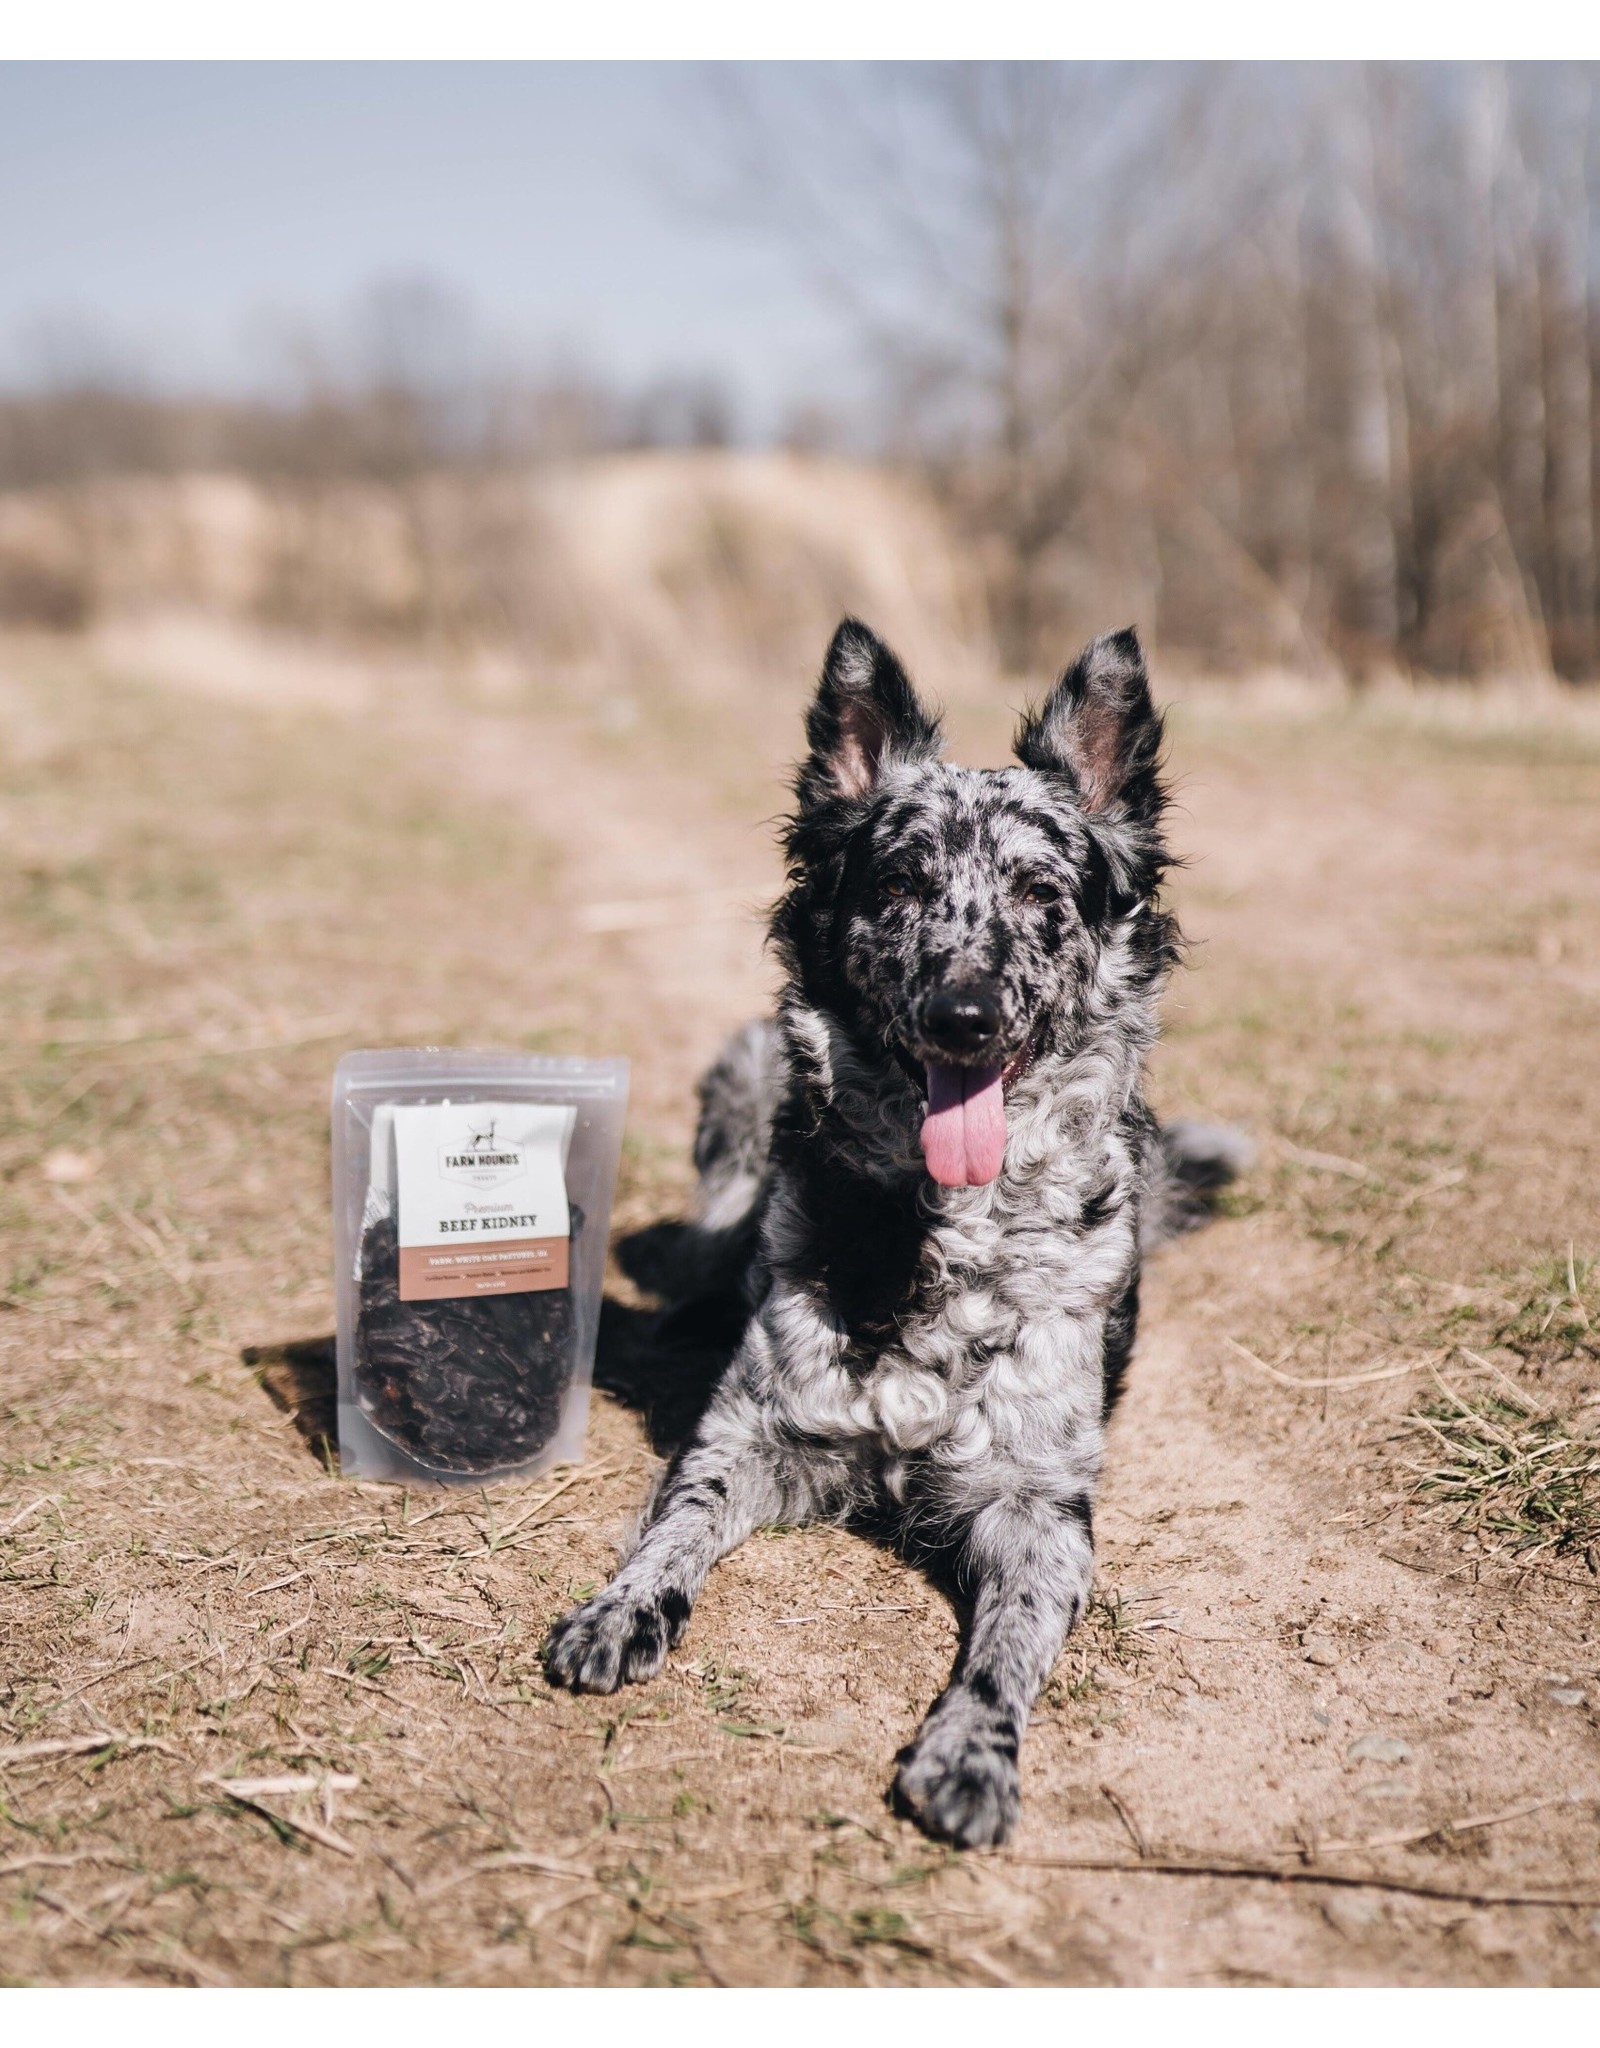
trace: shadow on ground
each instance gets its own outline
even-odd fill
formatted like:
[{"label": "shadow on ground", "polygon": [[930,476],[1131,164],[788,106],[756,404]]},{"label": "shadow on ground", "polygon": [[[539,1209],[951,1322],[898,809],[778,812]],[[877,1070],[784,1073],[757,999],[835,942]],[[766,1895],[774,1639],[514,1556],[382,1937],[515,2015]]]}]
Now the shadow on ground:
[{"label": "shadow on ground", "polygon": [[[593,1383],[641,1417],[654,1452],[667,1456],[693,1431],[742,1334],[744,1310],[735,1299],[720,1296],[664,1309],[635,1306],[608,1295],[602,1301]],[[239,1355],[274,1405],[290,1419],[308,1452],[331,1472],[337,1470],[337,1396],[336,1339],[331,1335],[246,1346]],[[617,1253],[626,1273],[647,1290],[656,1273],[661,1249],[670,1243],[679,1226],[659,1223],[620,1241]]]},{"label": "shadow on ground", "polygon": [[[602,1300],[593,1383],[640,1418],[653,1452],[667,1458],[692,1434],[738,1346],[749,1312],[738,1295],[721,1291],[663,1307],[633,1305],[608,1294]],[[338,1473],[336,1343],[332,1336],[245,1347],[240,1356],[274,1404],[291,1420],[310,1454],[333,1475]],[[889,1501],[861,1504],[845,1524],[856,1534],[901,1559],[952,1606],[965,1645],[971,1622],[970,1604],[954,1554],[914,1537]],[[619,1239],[615,1253],[624,1272],[642,1291],[655,1292],[669,1282],[684,1226],[663,1221]]]},{"label": "shadow on ground", "polygon": [[329,1336],[244,1347],[239,1356],[277,1408],[288,1416],[311,1455],[331,1472],[337,1470],[336,1338]]}]

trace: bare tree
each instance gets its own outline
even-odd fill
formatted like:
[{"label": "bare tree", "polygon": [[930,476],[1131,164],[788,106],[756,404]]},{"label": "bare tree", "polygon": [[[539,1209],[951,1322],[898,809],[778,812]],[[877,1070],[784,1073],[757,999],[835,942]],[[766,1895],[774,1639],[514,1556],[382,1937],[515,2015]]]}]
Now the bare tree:
[{"label": "bare tree", "polygon": [[980,65],[827,71],[802,95],[757,78],[719,88],[746,221],[787,234],[824,290],[850,311],[879,374],[879,446],[918,464],[959,515],[986,565],[997,642],[1020,668],[1046,654],[1081,611],[1136,599],[1168,642],[1222,663],[1263,658],[1460,672],[1535,664],[1586,677],[1600,661],[1596,614],[1595,260],[1597,160],[1594,72],[1586,67],[1108,67]]}]

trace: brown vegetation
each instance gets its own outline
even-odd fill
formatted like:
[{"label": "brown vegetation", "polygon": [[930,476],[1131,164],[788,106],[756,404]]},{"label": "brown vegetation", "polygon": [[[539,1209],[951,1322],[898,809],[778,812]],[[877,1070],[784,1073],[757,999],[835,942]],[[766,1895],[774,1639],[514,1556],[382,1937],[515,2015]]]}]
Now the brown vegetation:
[{"label": "brown vegetation", "polygon": [[433,471],[401,483],[261,481],[223,475],[105,479],[72,491],[43,490],[0,497],[0,617],[34,625],[63,630],[93,622],[115,634],[178,616],[312,636],[359,659],[361,649],[427,649],[433,657],[510,677],[555,671],[612,699],[650,689],[664,673],[702,695],[753,682],[762,669],[809,667],[815,659],[815,621],[861,610],[913,648],[971,666],[957,648],[983,644],[983,597],[925,491],[863,466],[817,458],[667,451],[599,457],[489,478]]}]

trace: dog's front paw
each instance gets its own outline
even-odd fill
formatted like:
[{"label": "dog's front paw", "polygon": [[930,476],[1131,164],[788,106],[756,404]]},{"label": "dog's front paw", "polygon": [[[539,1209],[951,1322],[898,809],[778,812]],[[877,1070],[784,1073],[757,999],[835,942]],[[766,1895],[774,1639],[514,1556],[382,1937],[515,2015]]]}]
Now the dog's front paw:
[{"label": "dog's front paw", "polygon": [[646,1681],[660,1670],[668,1648],[678,1641],[688,1620],[689,1603],[682,1595],[669,1592],[652,1599],[643,1599],[611,1587],[565,1615],[553,1628],[545,1646],[545,1671],[550,1682],[577,1691],[611,1693],[624,1683]]},{"label": "dog's front paw", "polygon": [[928,1833],[962,1847],[991,1846],[1008,1839],[1020,1809],[1020,1782],[1014,1737],[995,1729],[963,1729],[952,1722],[927,1724],[914,1744],[904,1753],[894,1788],[900,1806]]}]

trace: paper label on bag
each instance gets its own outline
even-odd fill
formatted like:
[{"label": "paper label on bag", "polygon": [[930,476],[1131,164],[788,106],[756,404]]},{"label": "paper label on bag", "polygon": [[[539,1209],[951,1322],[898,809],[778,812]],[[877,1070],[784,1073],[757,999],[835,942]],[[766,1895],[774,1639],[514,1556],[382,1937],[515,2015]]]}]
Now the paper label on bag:
[{"label": "paper label on bag", "polygon": [[395,1148],[400,1299],[415,1300],[535,1291],[569,1286],[570,1217],[565,1186],[565,1162],[577,1111],[572,1106],[507,1102],[396,1105],[392,1111]]}]

